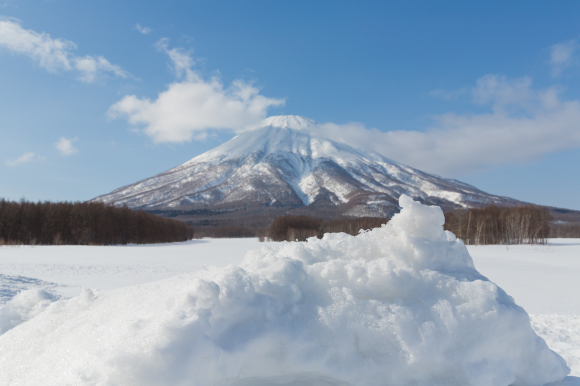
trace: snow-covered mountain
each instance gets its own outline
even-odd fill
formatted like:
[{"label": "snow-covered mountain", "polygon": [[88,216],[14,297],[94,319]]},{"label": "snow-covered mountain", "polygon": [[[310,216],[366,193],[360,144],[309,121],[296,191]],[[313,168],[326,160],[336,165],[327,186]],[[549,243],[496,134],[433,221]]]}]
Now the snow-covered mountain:
[{"label": "snow-covered mountain", "polygon": [[448,208],[481,206],[489,204],[512,205],[518,201],[485,193],[470,185],[423,172],[389,159],[375,152],[317,135],[316,122],[299,116],[274,116],[264,121],[263,127],[242,133],[229,141],[177,167],[94,199],[96,201],[152,210],[192,211],[199,210],[221,211],[260,210],[266,208],[307,209],[314,214],[322,211],[338,216],[389,216],[398,210],[398,198],[403,193],[423,202]]}]

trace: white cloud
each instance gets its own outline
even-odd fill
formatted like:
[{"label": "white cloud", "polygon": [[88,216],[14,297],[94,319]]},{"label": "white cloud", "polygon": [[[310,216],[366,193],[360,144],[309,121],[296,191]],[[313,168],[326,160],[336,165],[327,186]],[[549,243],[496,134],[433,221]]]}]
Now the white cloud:
[{"label": "white cloud", "polygon": [[569,67],[578,62],[576,56],[574,55],[580,46],[576,40],[569,40],[571,41],[556,44],[551,47],[550,63],[552,67],[552,74],[556,76],[560,75],[563,70]]},{"label": "white cloud", "polygon": [[350,143],[360,143],[392,159],[422,170],[449,176],[481,171],[489,167],[529,162],[551,153],[568,149],[580,148],[580,100],[564,101],[556,88],[533,90],[531,79],[525,78],[511,80],[495,75],[487,75],[478,80],[476,86],[471,92],[475,103],[489,105],[490,112],[482,114],[445,114],[435,117],[435,124],[425,131],[395,131],[383,132],[365,127],[361,124],[336,125],[331,123],[320,125],[319,130],[335,138],[340,138]]},{"label": "white cloud", "polygon": [[158,41],[156,45],[159,50],[165,52],[169,57],[172,63],[172,66],[178,78],[184,78],[189,81],[197,81],[200,77],[192,68],[195,64],[195,62],[191,56],[192,52],[183,50],[182,48],[176,48],[168,49],[168,38],[163,38]]},{"label": "white cloud", "polygon": [[168,142],[177,143],[205,138],[209,129],[223,129],[241,131],[248,127],[254,126],[265,118],[269,107],[284,104],[284,100],[269,98],[260,95],[258,88],[241,80],[234,81],[229,87],[225,87],[217,76],[206,80],[193,69],[194,61],[189,52],[176,48],[168,49],[167,40],[163,39],[158,44],[158,48],[166,53],[169,57],[178,80],[168,86],[167,90],[160,93],[155,100],[129,95],[123,98],[109,109],[109,116],[115,118],[125,118],[132,125],[143,127],[143,131],[157,143]]},{"label": "white cloud", "polygon": [[73,54],[72,50],[76,49],[76,45],[70,41],[62,39],[53,39],[47,34],[24,29],[18,20],[0,17],[0,47],[11,52],[28,56],[40,66],[50,72],[67,71],[74,71],[78,73],[78,79],[87,83],[93,83],[98,75],[104,73],[111,73],[125,79],[129,74],[118,66],[112,64],[102,56],[97,57],[89,56],[80,57]]},{"label": "white cloud", "polygon": [[525,107],[533,111],[537,106],[532,106],[537,99],[537,95],[531,90],[532,83],[532,79],[528,77],[524,77],[512,80],[508,80],[505,76],[491,75],[480,77],[476,82],[476,87],[470,90],[474,103],[482,105],[491,105],[492,111],[503,111],[507,109]]},{"label": "white cloud", "polygon": [[72,139],[68,139],[64,137],[61,137],[55,144],[56,149],[63,155],[67,156],[70,155],[77,153],[79,151],[73,146],[73,142],[74,142],[78,140],[77,138]]},{"label": "white cloud", "polygon": [[13,167],[22,164],[29,163],[36,160],[42,159],[43,158],[39,156],[32,152],[27,152],[16,158],[12,159],[8,159],[5,161],[5,165]]},{"label": "white cloud", "polygon": [[140,32],[140,33],[146,35],[153,31],[152,30],[151,28],[141,26],[139,23],[136,23],[135,29]]},{"label": "white cloud", "polygon": [[82,57],[75,57],[73,61],[75,68],[80,72],[79,79],[84,82],[89,83],[94,82],[98,74],[105,72],[109,72],[125,79],[128,75],[120,66],[111,64],[108,60],[101,56],[94,58],[96,57],[88,56]]}]

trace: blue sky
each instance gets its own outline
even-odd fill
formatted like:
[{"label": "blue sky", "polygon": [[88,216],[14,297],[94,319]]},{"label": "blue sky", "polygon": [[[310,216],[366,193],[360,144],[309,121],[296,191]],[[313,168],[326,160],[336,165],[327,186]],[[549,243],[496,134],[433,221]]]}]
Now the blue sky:
[{"label": "blue sky", "polygon": [[174,167],[223,142],[268,116],[284,114],[302,115],[325,124],[335,135],[366,145],[391,158],[423,170],[458,179],[489,192],[539,204],[580,209],[580,3],[574,2],[424,1],[404,2],[374,1],[186,1],[158,2],[146,1],[0,0],[0,198],[41,200],[86,200]]}]

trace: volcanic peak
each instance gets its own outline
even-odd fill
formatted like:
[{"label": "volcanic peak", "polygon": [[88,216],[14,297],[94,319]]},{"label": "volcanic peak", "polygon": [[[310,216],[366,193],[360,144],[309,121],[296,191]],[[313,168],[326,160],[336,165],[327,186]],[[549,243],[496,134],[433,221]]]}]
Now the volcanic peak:
[{"label": "volcanic peak", "polygon": [[319,124],[319,123],[311,119],[305,117],[293,115],[281,115],[279,116],[273,116],[269,117],[263,121],[261,127],[269,126],[274,127],[287,128],[299,130],[310,128]]}]

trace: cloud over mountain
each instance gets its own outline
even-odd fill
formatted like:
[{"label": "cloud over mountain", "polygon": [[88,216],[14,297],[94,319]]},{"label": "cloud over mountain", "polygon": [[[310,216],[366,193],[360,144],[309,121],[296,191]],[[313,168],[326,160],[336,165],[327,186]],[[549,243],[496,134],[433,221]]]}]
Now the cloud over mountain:
[{"label": "cloud over mountain", "polygon": [[145,97],[140,98],[135,95],[127,95],[109,108],[109,116],[115,118],[125,118],[132,126],[143,127],[143,131],[157,143],[169,142],[178,143],[205,138],[209,129],[224,129],[238,132],[257,124],[266,118],[268,108],[285,104],[285,100],[265,97],[258,88],[242,80],[234,80],[230,86],[225,87],[218,77],[204,79],[194,68],[194,61],[190,53],[178,48],[169,48],[166,38],[158,42],[158,48],[169,56],[177,80],[171,84],[153,100]]},{"label": "cloud over mountain", "polygon": [[474,114],[447,113],[435,116],[433,125],[424,131],[413,131],[399,130],[384,132],[374,129],[370,129],[359,123],[339,125],[331,123],[321,125],[319,129],[327,135],[343,138],[354,143],[359,143],[393,159],[423,170],[444,175],[456,175],[481,171],[491,167],[529,162],[551,153],[580,147],[580,101],[562,99],[560,88],[535,89],[530,77],[511,79],[497,75],[486,75],[477,80],[476,86],[467,92],[474,104],[489,108],[489,112]]}]

